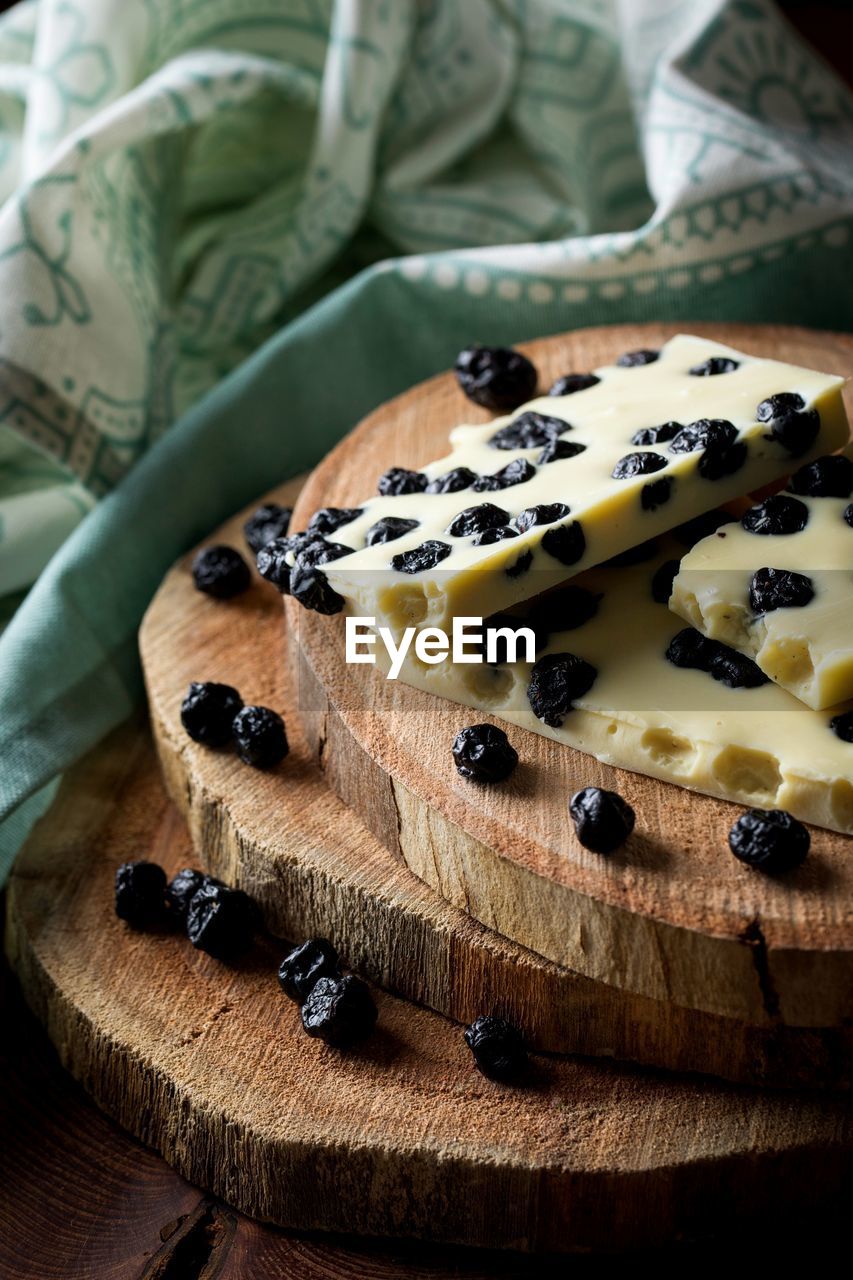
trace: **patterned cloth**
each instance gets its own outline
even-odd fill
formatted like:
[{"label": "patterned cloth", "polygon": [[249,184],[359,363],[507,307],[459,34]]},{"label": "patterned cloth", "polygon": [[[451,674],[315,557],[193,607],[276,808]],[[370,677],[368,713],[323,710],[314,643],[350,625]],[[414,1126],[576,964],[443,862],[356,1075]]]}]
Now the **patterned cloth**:
[{"label": "patterned cloth", "polygon": [[9,849],[39,806],[37,792],[127,713],[139,692],[134,633],[146,602],[172,558],[237,506],[317,458],[360,413],[419,378],[446,366],[467,340],[510,341],[593,323],[653,318],[771,320],[853,328],[849,289],[853,203],[852,96],[763,0],[270,0],[24,0],[0,20],[0,592],[13,602],[61,546],[0,642],[0,817],[32,797],[5,834]]}]

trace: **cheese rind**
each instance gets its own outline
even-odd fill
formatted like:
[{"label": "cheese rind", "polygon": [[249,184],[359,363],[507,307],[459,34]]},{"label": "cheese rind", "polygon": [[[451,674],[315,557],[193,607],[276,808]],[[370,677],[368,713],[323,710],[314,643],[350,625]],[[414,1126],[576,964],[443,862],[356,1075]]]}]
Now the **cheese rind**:
[{"label": "cheese rind", "polygon": [[[420,492],[368,499],[357,518],[335,531],[335,540],[355,550],[323,567],[331,585],[356,613],[371,616],[397,632],[407,625],[446,626],[454,614],[482,616],[539,593],[577,571],[607,559],[710,508],[777,479],[792,469],[791,456],[756,417],[759,403],[780,391],[794,392],[821,417],[817,437],[798,463],[845,445],[850,434],[841,398],[842,379],[776,362],[753,358],[711,341],[682,335],[666,343],[655,363],[630,368],[610,366],[598,369],[599,384],[571,395],[538,398],[511,415],[483,425],[458,427],[451,433],[452,453],[422,469],[430,481],[461,466],[481,477],[493,476],[509,464],[526,463],[533,474],[524,482],[493,491]],[[449,534],[450,525],[463,510],[486,502],[503,509],[508,523],[530,508],[562,503],[571,509],[549,524],[536,524],[507,539],[477,544],[476,537]],[[525,449],[497,449],[492,440],[500,430],[530,411],[565,421],[566,429],[557,442],[585,447],[573,456],[540,463],[542,445]],[[673,439],[646,446],[632,443],[637,431],[673,421],[687,425],[707,418],[731,423],[735,433],[729,445],[683,453]],[[451,549],[437,566],[412,574],[392,567],[409,563],[405,554],[429,541],[443,542]],[[366,545],[368,531],[382,518],[416,519],[418,525],[391,541]],[[690,369],[720,354],[737,362],[735,371],[708,377],[691,375]],[[649,464],[623,464],[625,457],[633,455],[657,455]]]},{"label": "cheese rind", "polygon": [[[681,562],[669,603],[671,609],[708,637],[720,641],[749,656],[773,680],[816,711],[853,697],[853,530],[844,517],[851,501],[845,498],[799,496],[791,500],[802,505],[807,513],[805,526],[797,532],[781,534],[755,534],[742,524],[730,525],[697,543]],[[750,587],[755,573],[766,567],[798,573],[810,582],[814,595],[808,604],[756,614],[750,606]]]}]

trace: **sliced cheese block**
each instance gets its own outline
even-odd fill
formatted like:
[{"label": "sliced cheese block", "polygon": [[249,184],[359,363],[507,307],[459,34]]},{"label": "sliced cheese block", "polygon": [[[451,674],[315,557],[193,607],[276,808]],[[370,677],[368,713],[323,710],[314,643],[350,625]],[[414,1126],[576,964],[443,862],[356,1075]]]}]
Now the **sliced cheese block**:
[{"label": "sliced cheese block", "polygon": [[[842,379],[743,354],[704,339],[679,335],[666,344],[654,362],[633,367],[610,366],[596,370],[597,384],[570,395],[539,397],[511,415],[483,425],[459,427],[451,433],[452,452],[423,471],[430,483],[462,467],[481,479],[453,493],[419,492],[369,499],[352,520],[332,527],[330,537],[355,551],[322,566],[330,586],[358,614],[372,616],[396,631],[408,625],[443,625],[455,614],[482,616],[536,594],[583,568],[596,564],[704,511],[791,472],[793,455],[805,460],[845,445],[849,432],[841,397]],[[779,393],[802,406],[792,418],[789,405],[778,417],[759,422],[759,405]],[[528,478],[503,488],[483,489],[507,468]],[[377,521],[409,521],[408,527],[394,524],[394,540],[375,542]],[[472,530],[483,527],[485,515],[498,528],[482,541]],[[517,447],[520,427],[527,447]]]},{"label": "sliced cheese block", "polygon": [[[594,615],[571,630],[553,631],[537,652],[537,665],[519,661],[503,665],[424,664],[410,649],[399,678],[419,688],[488,713],[588,753],[605,762],[711,795],[753,806],[786,809],[801,819],[853,834],[853,743],[843,737],[853,725],[850,704],[817,713],[763,676],[751,661],[700,636],[666,607],[669,586],[682,546],[664,539],[653,559],[631,567],[593,569],[537,602],[531,616],[538,633],[550,617],[563,626],[567,616],[581,619],[597,603]],[[547,724],[533,712],[528,691],[538,667],[540,688],[560,689],[559,681],[549,683],[549,655],[563,654],[582,660],[594,668],[592,685],[567,708],[538,704],[552,722]],[[674,642],[682,661],[713,654],[715,672],[674,665],[666,656]],[[764,682],[750,687],[727,687],[722,678]],[[565,597],[579,588],[599,599]],[[569,681],[577,676],[577,663],[570,663]],[[559,673],[561,659],[550,658]]]},{"label": "sliced cheese block", "polygon": [[729,525],[699,542],[681,561],[669,607],[707,636],[731,646],[754,659],[764,673],[817,711],[853,697],[853,505],[848,498],[800,496],[782,493],[747,511],[740,524]]}]

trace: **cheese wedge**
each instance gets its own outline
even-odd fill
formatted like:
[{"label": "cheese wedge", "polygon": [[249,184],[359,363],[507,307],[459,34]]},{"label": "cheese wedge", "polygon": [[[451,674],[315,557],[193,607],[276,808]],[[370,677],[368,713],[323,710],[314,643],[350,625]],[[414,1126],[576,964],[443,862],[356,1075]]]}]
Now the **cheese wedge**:
[{"label": "cheese wedge", "polygon": [[[655,362],[635,367],[607,366],[596,371],[597,383],[573,394],[537,398],[513,414],[483,425],[458,427],[451,433],[452,453],[425,468],[419,483],[438,490],[449,472],[471,478],[465,488],[448,492],[422,491],[373,498],[329,533],[338,545],[321,571],[336,594],[332,606],[370,617],[398,632],[408,625],[445,627],[454,614],[483,616],[537,594],[582,569],[601,562],[715,506],[780,478],[800,462],[846,445],[849,430],[841,397],[842,379],[743,354],[709,340],[680,335],[665,344]],[[777,395],[802,405],[800,414],[761,418],[760,405]],[[376,541],[376,530],[393,521],[393,540]]]}]

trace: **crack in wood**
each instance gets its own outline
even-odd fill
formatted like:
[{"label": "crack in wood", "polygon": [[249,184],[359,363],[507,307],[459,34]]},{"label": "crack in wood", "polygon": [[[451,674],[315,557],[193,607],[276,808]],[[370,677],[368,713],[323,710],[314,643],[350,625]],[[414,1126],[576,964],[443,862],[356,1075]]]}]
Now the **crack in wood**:
[{"label": "crack in wood", "polygon": [[163,1244],[150,1259],[141,1273],[139,1280],[215,1280],[221,1274],[235,1238],[237,1222],[236,1215],[209,1198],[203,1197],[190,1213],[163,1227],[160,1233]]},{"label": "crack in wood", "polygon": [[764,1008],[771,1020],[778,1021],[780,1017],[780,1001],[770,971],[767,943],[762,930],[759,918],[756,916],[739,935],[750,948]]}]

